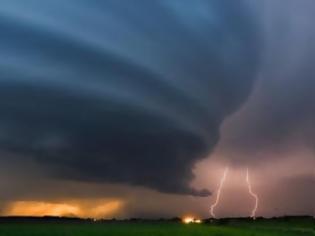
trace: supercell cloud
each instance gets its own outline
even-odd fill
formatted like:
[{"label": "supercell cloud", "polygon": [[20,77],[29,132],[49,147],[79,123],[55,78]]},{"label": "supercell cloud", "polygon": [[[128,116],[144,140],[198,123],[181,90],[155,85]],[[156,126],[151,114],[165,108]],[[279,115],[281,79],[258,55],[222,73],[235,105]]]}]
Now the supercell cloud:
[{"label": "supercell cloud", "polygon": [[0,17],[0,110],[0,149],[37,162],[43,170],[47,170],[54,178],[105,183],[121,183],[148,187],[162,192],[198,195],[209,195],[207,190],[194,190],[188,187],[193,175],[191,170],[195,162],[210,152],[217,141],[220,125],[227,116],[238,109],[250,94],[260,60],[260,30],[247,6],[237,1],[195,1],[181,0],[139,1],[135,2],[111,0],[103,1],[42,1],[38,0],[22,1],[9,0],[1,2]]}]

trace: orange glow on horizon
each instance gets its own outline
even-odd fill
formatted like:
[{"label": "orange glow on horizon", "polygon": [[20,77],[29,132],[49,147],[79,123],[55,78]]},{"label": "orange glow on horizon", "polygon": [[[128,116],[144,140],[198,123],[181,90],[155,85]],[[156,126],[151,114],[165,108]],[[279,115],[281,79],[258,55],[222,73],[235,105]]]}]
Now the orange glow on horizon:
[{"label": "orange glow on horizon", "polygon": [[87,200],[82,201],[72,201],[59,203],[51,202],[29,201],[18,201],[10,203],[3,212],[2,215],[7,216],[62,216],[88,218],[95,218],[97,219],[107,217],[111,217],[115,213],[122,209],[124,203],[120,200],[105,200],[99,201]]}]

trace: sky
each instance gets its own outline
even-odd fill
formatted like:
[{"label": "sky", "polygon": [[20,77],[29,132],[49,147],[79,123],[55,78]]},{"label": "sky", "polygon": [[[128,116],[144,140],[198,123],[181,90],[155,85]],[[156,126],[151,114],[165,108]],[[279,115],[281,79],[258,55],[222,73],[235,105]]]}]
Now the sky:
[{"label": "sky", "polygon": [[0,215],[48,215],[102,218],[119,218],[140,217],[153,218],[182,216],[188,214],[206,218],[210,216],[210,206],[215,202],[221,177],[227,166],[229,171],[223,186],[219,203],[215,209],[217,217],[249,216],[255,203],[248,189],[245,173],[248,169],[252,191],[260,197],[256,216],[315,215],[315,104],[315,70],[313,64],[315,57],[314,0],[266,0],[262,1],[198,0],[156,0],[152,1],[94,0],[71,0],[65,1],[31,0],[27,1],[1,0],[0,21]]}]

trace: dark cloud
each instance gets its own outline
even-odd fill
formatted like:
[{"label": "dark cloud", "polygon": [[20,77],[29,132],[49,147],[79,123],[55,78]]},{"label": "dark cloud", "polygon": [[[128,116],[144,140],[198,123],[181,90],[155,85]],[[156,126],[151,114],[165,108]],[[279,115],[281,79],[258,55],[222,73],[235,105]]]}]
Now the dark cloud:
[{"label": "dark cloud", "polygon": [[163,192],[182,193],[196,195],[209,195],[207,190],[196,191],[188,187],[193,176],[191,171],[193,164],[211,150],[218,139],[218,128],[224,118],[239,107],[248,95],[256,73],[260,47],[257,26],[248,11],[242,4],[231,1],[142,1],[136,4],[123,1],[66,1],[33,1],[23,3],[16,1],[4,1],[0,11],[1,49],[0,64],[0,149],[33,158],[47,171],[57,178],[102,182],[121,183],[146,186]]}]

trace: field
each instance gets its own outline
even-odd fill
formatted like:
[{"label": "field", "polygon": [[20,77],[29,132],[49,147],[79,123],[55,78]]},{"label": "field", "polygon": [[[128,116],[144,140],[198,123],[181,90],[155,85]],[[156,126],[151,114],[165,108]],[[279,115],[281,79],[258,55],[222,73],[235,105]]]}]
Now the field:
[{"label": "field", "polygon": [[20,223],[16,222],[12,223],[5,222],[0,223],[0,236],[87,236],[100,236],[102,235],[115,236],[200,236],[210,235],[217,236],[224,236],[228,235],[235,236],[311,236],[315,235],[315,225],[312,219],[294,220],[258,220],[254,222],[233,220],[211,224],[207,223],[203,224],[184,224],[177,222],[132,222],[90,223],[56,222],[28,222]]}]

